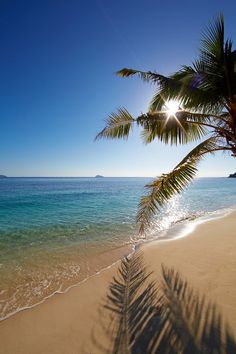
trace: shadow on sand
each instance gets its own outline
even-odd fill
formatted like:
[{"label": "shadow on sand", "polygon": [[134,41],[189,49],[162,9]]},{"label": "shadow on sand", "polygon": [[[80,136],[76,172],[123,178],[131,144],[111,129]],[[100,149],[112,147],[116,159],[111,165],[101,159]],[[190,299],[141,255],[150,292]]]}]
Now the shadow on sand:
[{"label": "shadow on sand", "polygon": [[119,269],[117,277],[113,277],[104,305],[100,310],[100,323],[93,333],[91,342],[92,348],[85,353],[134,354],[152,354],[156,353],[167,354],[181,353],[186,354],[231,354],[236,353],[236,343],[228,327],[224,322],[216,306],[207,302],[204,296],[202,296],[189,285],[187,281],[183,280],[178,272],[162,265],[162,278],[160,282],[150,281],[150,275],[143,263],[142,253],[138,252],[131,257],[123,260]]}]

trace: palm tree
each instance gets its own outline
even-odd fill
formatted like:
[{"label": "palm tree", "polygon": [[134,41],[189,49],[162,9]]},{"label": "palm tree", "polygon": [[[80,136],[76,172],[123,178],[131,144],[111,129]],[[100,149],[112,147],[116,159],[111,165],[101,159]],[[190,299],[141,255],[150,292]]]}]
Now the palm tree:
[{"label": "palm tree", "polygon": [[96,139],[103,138],[127,138],[134,124],[142,128],[142,137],[145,143],[150,143],[156,138],[167,144],[185,144],[207,137],[198,145],[168,174],[163,174],[146,185],[147,191],[146,195],[141,198],[137,218],[141,234],[150,226],[155,214],[174,194],[179,193],[190,183],[196,174],[199,161],[207,154],[211,154],[221,150],[230,152],[232,157],[236,157],[236,51],[232,47],[232,41],[224,38],[224,22],[223,15],[219,15],[214,22],[208,26],[201,40],[201,45],[198,58],[189,66],[183,65],[180,70],[167,77],[155,72],[147,72],[125,68],[117,72],[118,76],[127,77],[137,75],[143,80],[153,83],[157,86],[157,90],[152,99],[147,113],[141,115],[135,118],[124,108],[120,108],[116,113],[112,113],[107,119],[105,128],[97,135]]}]

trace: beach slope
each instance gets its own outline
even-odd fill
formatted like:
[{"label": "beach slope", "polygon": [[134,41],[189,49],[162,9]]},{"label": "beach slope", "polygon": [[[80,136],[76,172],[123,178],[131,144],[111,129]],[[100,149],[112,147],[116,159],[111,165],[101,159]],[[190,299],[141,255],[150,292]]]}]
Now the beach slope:
[{"label": "beach slope", "polygon": [[[8,354],[17,353],[32,354],[41,353],[48,354],[58,353],[62,354],[75,353],[82,353],[91,348],[93,330],[95,334],[99,323],[99,309],[105,298],[110,281],[117,271],[118,263],[117,264],[84,282],[78,286],[71,289],[65,294],[55,295],[40,305],[17,314],[0,323],[0,353]],[[218,306],[221,313],[228,323],[236,336],[236,246],[236,211],[222,218],[206,222],[200,225],[187,237],[171,241],[153,242],[142,246],[145,262],[150,270],[154,271],[153,277],[159,279],[161,271],[161,264],[173,267],[181,273],[183,277],[187,279],[190,284],[206,295],[208,300],[215,302]],[[95,346],[91,353],[98,352]],[[101,339],[105,343],[105,336]]]}]

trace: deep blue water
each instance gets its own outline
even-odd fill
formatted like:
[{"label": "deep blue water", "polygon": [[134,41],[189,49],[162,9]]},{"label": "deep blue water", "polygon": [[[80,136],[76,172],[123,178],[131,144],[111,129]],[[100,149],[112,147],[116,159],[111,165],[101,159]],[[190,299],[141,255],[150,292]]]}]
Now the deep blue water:
[{"label": "deep blue water", "polygon": [[[91,272],[93,262],[88,261],[96,258],[98,253],[109,251],[139,239],[134,221],[140,196],[144,194],[144,186],[150,179],[142,178],[14,178],[0,179],[0,275],[1,279],[0,298],[0,315],[5,316],[25,306],[32,305],[51,293],[72,283],[78,281],[85,271]],[[178,221],[189,217],[201,215],[219,210],[236,206],[236,179],[220,178],[202,178],[196,180],[183,194],[174,198],[156,218],[152,229],[147,237],[153,238],[158,237],[160,230],[166,229]]]}]

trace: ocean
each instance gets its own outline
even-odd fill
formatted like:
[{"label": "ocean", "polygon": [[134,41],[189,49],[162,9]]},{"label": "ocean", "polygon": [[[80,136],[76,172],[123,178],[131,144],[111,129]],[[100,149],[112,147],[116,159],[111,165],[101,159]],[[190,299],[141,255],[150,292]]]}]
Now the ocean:
[{"label": "ocean", "polygon": [[56,293],[64,292],[69,288],[83,281],[106,268],[126,254],[130,253],[135,246],[143,242],[154,240],[169,240],[174,237],[182,237],[187,235],[197,223],[216,217],[220,217],[236,207],[236,179],[222,178],[197,178],[184,193],[173,198],[156,218],[146,237],[138,236],[135,220],[139,199],[144,193],[144,185],[149,182],[151,178],[9,178],[0,180],[0,319],[4,319],[21,310],[36,305]]}]

